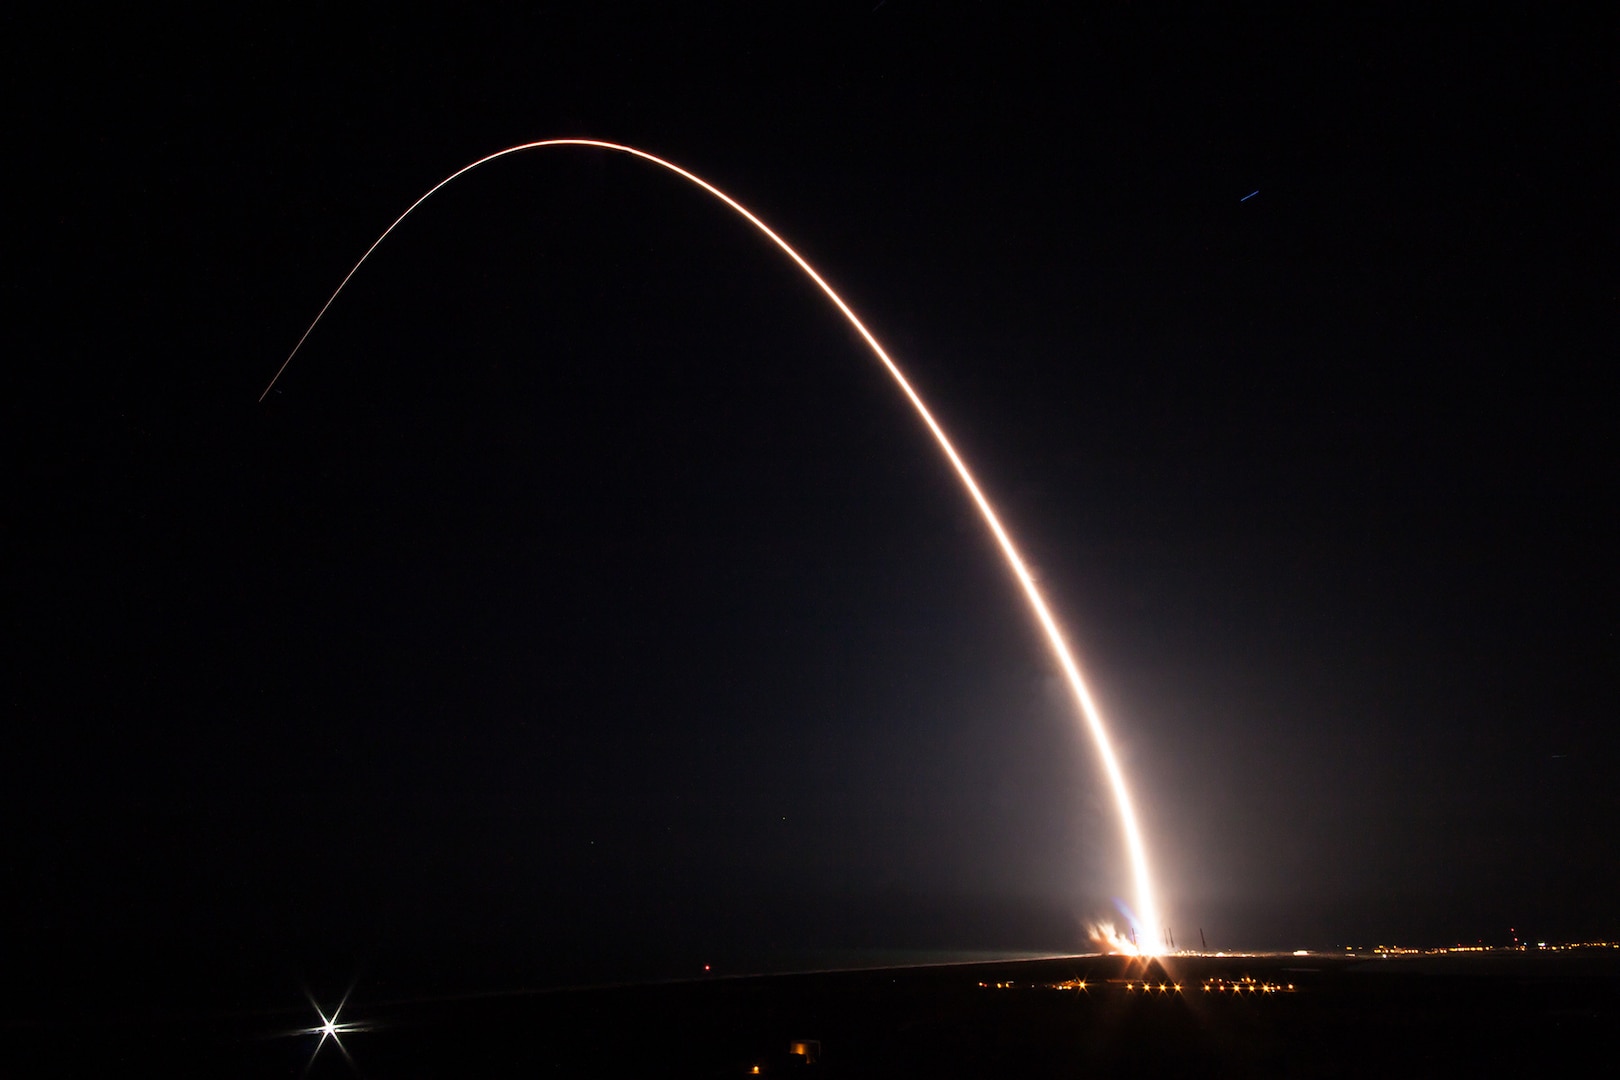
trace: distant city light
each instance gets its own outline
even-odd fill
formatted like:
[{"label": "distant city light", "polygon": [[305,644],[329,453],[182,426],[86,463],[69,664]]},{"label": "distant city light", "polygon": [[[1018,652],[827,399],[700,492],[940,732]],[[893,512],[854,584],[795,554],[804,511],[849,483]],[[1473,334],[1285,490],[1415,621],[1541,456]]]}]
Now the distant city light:
[{"label": "distant city light", "polygon": [[306,1072],[311,1067],[329,1038],[352,1068],[355,1064],[341,1038],[342,1034],[365,1030],[365,1024],[339,1021],[339,1015],[347,1004],[349,993],[345,993],[344,997],[328,1017],[311,996],[306,995],[320,1022],[318,1025],[292,1033],[299,1035],[318,1035],[319,1039],[305,1067]]}]

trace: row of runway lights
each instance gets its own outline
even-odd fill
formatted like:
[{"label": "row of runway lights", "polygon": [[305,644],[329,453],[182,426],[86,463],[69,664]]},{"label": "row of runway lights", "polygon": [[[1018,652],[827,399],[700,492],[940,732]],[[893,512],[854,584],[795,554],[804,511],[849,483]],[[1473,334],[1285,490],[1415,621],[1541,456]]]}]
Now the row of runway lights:
[{"label": "row of runway lights", "polygon": [[[1257,981],[1249,976],[1236,980],[1214,979],[1202,984],[1202,990],[1207,993],[1230,993],[1234,995],[1261,993],[1265,994],[1297,992],[1293,983],[1281,984]],[[1109,980],[1109,984],[1122,985],[1125,991],[1134,993],[1139,991],[1145,994],[1157,993],[1162,994],[1183,993],[1182,984],[1175,983],[1123,980]],[[1051,989],[1082,991],[1089,992],[1090,987],[1086,980],[1071,980],[1062,983],[1048,984]],[[992,983],[982,982],[978,984],[981,988],[1006,989],[1018,989],[1018,984],[1009,981]]]}]

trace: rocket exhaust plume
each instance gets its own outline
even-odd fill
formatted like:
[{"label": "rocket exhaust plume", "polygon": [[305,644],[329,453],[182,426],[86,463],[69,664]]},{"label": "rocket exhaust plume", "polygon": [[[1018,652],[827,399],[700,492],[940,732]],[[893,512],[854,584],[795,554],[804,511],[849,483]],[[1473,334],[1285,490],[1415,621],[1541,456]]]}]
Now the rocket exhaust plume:
[{"label": "rocket exhaust plume", "polygon": [[1136,905],[1143,927],[1162,926],[1154,896],[1145,846],[1125,779],[1101,716],[1060,629],[1023,560],[980,487],[943,430],[895,362],[837,292],[794,248],[747,208],[709,182],[667,160],[631,146],[591,139],[563,138],[522,143],[491,153],[457,170],[424,193],[390,224],[352,267],[310,323],[259,398],[262,403],[332,304],[370,256],[411,213],[445,186],[470,171],[512,154],[545,148],[586,147],[628,155],[673,173],[729,207],[784,253],[820,289],[880,361],[932,435],[992,533],[1068,681],[1085,727],[1092,738],[1114,796],[1132,871]]},{"label": "rocket exhaust plume", "polygon": [[1141,954],[1133,935],[1129,930],[1122,932],[1111,922],[1092,923],[1088,927],[1088,933],[1091,941],[1103,952],[1114,955],[1137,956]]}]

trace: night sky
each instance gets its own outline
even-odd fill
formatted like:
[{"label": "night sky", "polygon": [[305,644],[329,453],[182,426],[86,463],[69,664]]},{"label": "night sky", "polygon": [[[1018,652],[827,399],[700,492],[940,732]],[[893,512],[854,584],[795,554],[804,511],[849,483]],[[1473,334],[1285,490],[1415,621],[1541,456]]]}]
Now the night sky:
[{"label": "night sky", "polygon": [[1285,948],[1618,934],[1615,511],[1613,25],[1377,14],[1235,8],[1196,22],[1160,10],[1064,17],[893,1],[876,5],[708,6],[655,18],[579,4],[469,22],[137,14],[67,25],[6,16],[7,250],[6,748],[0,759],[7,951],[36,959],[185,948],[245,969],[271,956],[438,966],[530,983],[830,963],[883,953],[1089,949],[1084,927],[1132,896],[1116,817],[1057,670],[986,530],[888,377],[809,283],[727,209],[644,162],[580,148],[523,154],[456,181],[395,233],[345,292],[264,405],[256,397],[353,261],[418,194],[475,157],[526,140],[575,135],[632,143],[691,168],[749,205],[823,270],[915,380],[1024,546],[1113,726],[1178,943]]}]

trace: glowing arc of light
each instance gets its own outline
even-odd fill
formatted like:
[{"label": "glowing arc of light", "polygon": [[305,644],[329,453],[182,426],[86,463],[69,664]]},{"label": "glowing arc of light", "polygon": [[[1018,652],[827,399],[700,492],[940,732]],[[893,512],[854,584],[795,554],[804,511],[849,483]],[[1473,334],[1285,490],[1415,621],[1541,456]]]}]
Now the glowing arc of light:
[{"label": "glowing arc of light", "polygon": [[1138,910],[1150,935],[1161,925],[1152,889],[1145,846],[1123,773],[1095,703],[1055,619],[1017,549],[979,485],[938,422],[897,365],[845,301],[791,245],[742,204],[706,180],[665,159],[635,147],[594,139],[560,138],[521,143],[479,158],[444,178],[413,202],[369,247],[332,293],[258,399],[262,403],[332,304],[369,257],[405,219],[434,194],[463,175],[490,162],[516,153],[550,147],[588,147],[626,154],[651,163],[692,183],[736,212],[785,253],[828,298],[879,359],[928,428],[980,512],[1020,585],[1069,683],[1114,794],[1132,868]]}]

